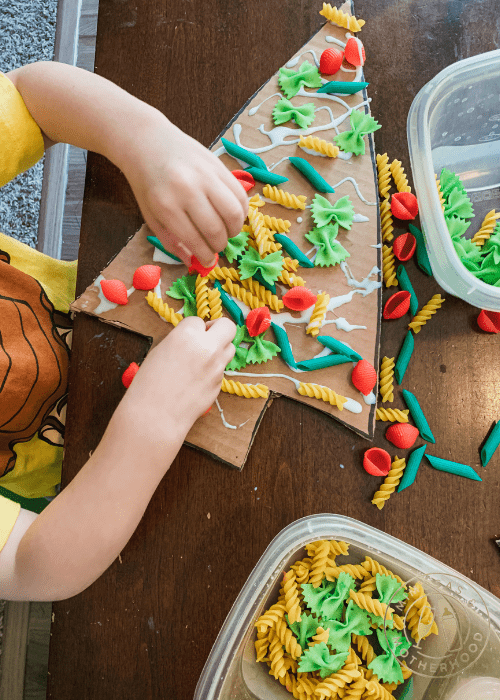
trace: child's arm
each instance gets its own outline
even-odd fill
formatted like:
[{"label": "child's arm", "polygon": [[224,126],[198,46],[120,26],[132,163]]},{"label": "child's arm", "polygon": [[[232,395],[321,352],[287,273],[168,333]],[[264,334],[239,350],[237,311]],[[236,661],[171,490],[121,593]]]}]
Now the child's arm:
[{"label": "child's arm", "polygon": [[213,262],[214,254],[224,249],[228,238],[239,234],[248,208],[248,199],[243,188],[217,157],[174,125],[159,111],[134,97],[111,82],[85,70],[54,62],[32,63],[7,74],[21,94],[28,109],[44,134],[46,147],[56,142],[66,142],[104,155],[123,171],[131,186],[146,222],[168,250],[177,254],[189,265],[191,252],[207,267]]},{"label": "child's arm", "polygon": [[73,596],[85,589],[107,569],[124,547],[136,528],[158,484],[174,459],[194,421],[213,403],[219,391],[224,368],[234,355],[234,324],[225,317],[206,325],[199,317],[188,317],[148,355],[114,414],[102,440],[89,460],[71,482],[38,517],[23,510],[0,556],[0,597],[17,600],[58,600]]}]

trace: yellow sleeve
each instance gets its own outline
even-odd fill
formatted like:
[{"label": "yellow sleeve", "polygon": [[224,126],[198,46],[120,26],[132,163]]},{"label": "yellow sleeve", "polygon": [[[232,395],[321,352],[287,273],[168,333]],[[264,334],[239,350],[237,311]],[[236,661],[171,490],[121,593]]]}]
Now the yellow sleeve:
[{"label": "yellow sleeve", "polygon": [[12,531],[20,511],[20,504],[12,501],[0,495],[0,551],[3,549]]},{"label": "yellow sleeve", "polygon": [[0,72],[0,188],[20,173],[30,168],[43,156],[44,148],[42,134],[40,129],[28,110],[21,95],[13,84],[4,74]]}]

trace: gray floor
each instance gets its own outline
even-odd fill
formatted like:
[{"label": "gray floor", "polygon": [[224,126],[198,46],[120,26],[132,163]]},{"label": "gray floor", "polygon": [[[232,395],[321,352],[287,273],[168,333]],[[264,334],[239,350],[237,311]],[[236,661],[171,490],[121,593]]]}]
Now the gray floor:
[{"label": "gray floor", "polygon": [[[5,603],[5,618],[0,616],[0,635],[2,656],[0,686],[0,700],[46,700],[47,675],[52,607],[51,603]],[[62,259],[69,260],[77,259],[78,254],[79,236],[86,167],[86,151],[71,146],[69,155],[68,176],[63,222]],[[77,65],[93,72],[97,22],[98,0],[82,0],[82,10],[80,22]],[[21,665],[18,661],[25,653],[26,663]],[[75,0],[63,0],[70,3]],[[25,644],[25,650],[19,647]]]}]

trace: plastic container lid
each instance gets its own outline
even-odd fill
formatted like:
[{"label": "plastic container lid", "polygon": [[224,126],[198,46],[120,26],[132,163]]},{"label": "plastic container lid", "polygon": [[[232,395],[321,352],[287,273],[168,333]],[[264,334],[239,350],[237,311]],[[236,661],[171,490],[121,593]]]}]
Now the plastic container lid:
[{"label": "plastic container lid", "polygon": [[413,101],[408,115],[407,132],[411,164],[425,240],[434,277],[444,290],[482,309],[500,311],[500,289],[477,279],[461,262],[451,241],[439,200],[435,177],[445,167],[458,175],[473,203],[477,228],[487,212],[494,208],[500,209],[500,49],[457,62],[443,70],[422,88]]},{"label": "plastic container lid", "polygon": [[500,677],[500,600],[456,571],[399,540],[353,519],[337,515],[319,514],[296,521],[281,531],[268,547],[250,575],[227,617],[206,663],[196,688],[194,700],[289,700],[293,696],[270,675],[266,663],[256,663],[254,641],[256,637],[254,623],[263,611],[276,601],[284,570],[292,563],[305,555],[304,545],[322,538],[342,540],[350,544],[349,556],[337,558],[344,563],[358,563],[368,554],[412,585],[418,580],[422,582],[438,624],[439,636],[433,635],[408,651],[405,662],[413,672],[414,686],[413,700],[462,700],[466,697],[476,700],[494,700]]}]

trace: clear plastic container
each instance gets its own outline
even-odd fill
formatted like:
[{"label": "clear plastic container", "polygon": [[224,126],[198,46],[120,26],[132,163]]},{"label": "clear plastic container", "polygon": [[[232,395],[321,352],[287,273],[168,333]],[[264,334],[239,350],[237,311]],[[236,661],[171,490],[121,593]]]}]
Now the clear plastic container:
[{"label": "clear plastic container", "polygon": [[439,636],[432,635],[418,645],[413,645],[405,659],[407,666],[413,670],[414,686],[413,700],[498,700],[500,696],[500,600],[454,570],[399,540],[353,519],[331,514],[318,514],[296,521],[281,531],[268,547],[250,575],[227,617],[203,670],[193,700],[290,700],[293,696],[270,675],[266,663],[256,663],[254,643],[256,637],[254,623],[261,614],[276,601],[283,573],[290,564],[306,555],[304,545],[319,539],[338,539],[350,544],[349,557],[338,557],[339,563],[360,563],[367,553],[412,585],[418,580],[422,582],[438,624]]},{"label": "clear plastic container", "polygon": [[500,311],[500,289],[478,279],[464,267],[453,247],[442,212],[435,182],[435,174],[445,167],[459,176],[473,203],[477,230],[485,214],[493,208],[500,208],[500,49],[456,62],[442,71],[423,87],[414,99],[408,115],[407,132],[412,170],[426,245],[435,279],[444,290],[479,308]]}]

